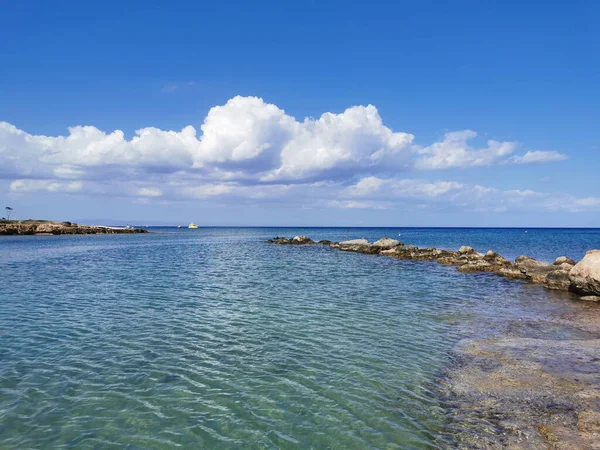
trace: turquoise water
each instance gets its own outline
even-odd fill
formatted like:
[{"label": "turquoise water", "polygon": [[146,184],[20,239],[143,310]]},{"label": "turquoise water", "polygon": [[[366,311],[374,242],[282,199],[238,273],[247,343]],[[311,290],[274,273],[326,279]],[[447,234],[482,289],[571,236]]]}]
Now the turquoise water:
[{"label": "turquoise water", "polygon": [[455,248],[465,243],[483,251],[492,248],[510,258],[523,253],[549,261],[562,254],[580,259],[588,248],[600,248],[600,230],[477,230],[441,229],[333,229],[203,228],[197,230],[157,229],[150,235],[19,237],[0,237],[0,448],[165,448],[433,448],[452,444],[448,414],[435,391],[456,342],[483,322],[487,330],[504,317],[540,314],[541,306],[554,301],[543,289],[486,274],[466,275],[439,264],[340,252],[321,246],[294,247],[265,244],[267,237],[306,234],[316,239],[395,236],[410,244]]}]

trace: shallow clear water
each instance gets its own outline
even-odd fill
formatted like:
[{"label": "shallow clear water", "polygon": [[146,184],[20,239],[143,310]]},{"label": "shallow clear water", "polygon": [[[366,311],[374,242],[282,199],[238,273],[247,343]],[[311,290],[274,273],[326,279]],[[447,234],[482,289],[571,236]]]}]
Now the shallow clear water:
[{"label": "shallow clear water", "polygon": [[0,448],[431,448],[451,442],[445,412],[435,393],[436,379],[448,363],[453,345],[479,322],[491,323],[501,317],[540,314],[536,305],[553,304],[545,290],[486,274],[466,275],[431,262],[400,261],[383,257],[346,253],[319,246],[294,247],[265,244],[267,237],[306,234],[316,239],[378,238],[387,233],[410,244],[455,248],[465,243],[485,252],[489,247],[511,258],[522,253],[549,260],[563,254],[580,259],[589,248],[600,248],[600,230],[525,230],[201,228],[197,230],[156,229],[162,233],[147,235],[30,237],[0,237]]}]

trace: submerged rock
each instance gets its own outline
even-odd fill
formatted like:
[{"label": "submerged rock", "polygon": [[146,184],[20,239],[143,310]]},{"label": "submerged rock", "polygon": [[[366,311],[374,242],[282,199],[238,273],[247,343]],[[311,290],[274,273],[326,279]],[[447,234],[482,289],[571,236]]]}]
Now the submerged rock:
[{"label": "submerged rock", "polygon": [[583,259],[572,268],[569,274],[569,276],[571,283],[571,290],[582,295],[600,295],[600,250],[589,250],[586,254]]}]

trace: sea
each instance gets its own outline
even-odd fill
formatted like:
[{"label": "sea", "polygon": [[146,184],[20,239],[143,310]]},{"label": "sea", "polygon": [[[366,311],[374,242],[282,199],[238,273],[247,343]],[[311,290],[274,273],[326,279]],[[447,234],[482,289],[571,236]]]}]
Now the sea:
[{"label": "sea", "polygon": [[523,254],[549,262],[562,255],[579,261],[589,249],[600,249],[600,229],[337,228],[148,228],[149,234],[0,237],[0,449],[88,448],[93,449],[410,449],[451,448],[457,426],[439,389],[447,369],[454,363],[453,348],[464,338],[492,334],[513,317],[538,317],[566,301],[541,287],[488,274],[464,274],[435,262],[398,260],[386,257],[343,252],[323,246],[284,246],[265,243],[268,238],[300,235],[337,241],[364,237],[372,242],[386,235],[411,245],[455,249],[467,244],[484,253],[491,249],[510,259]]}]

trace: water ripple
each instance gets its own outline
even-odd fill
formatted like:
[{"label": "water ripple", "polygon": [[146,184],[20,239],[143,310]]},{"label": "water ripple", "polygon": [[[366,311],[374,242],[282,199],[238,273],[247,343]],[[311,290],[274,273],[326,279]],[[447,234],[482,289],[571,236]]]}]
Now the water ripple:
[{"label": "water ripple", "polygon": [[491,277],[485,281],[491,294],[483,296],[466,287],[465,275],[435,264],[337,252],[321,247],[289,248],[263,244],[265,231],[248,229],[138,236],[62,237],[15,239],[0,244],[3,287],[0,314],[0,448],[435,448],[446,439],[442,433],[445,417],[432,384],[449,359],[450,349],[461,338],[473,304],[497,301],[521,287]]}]

